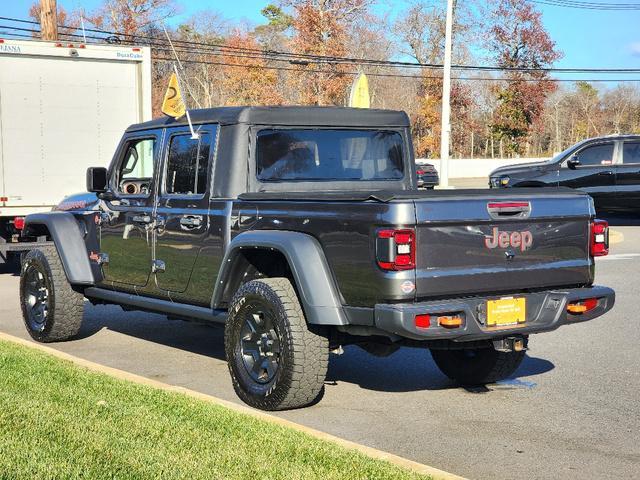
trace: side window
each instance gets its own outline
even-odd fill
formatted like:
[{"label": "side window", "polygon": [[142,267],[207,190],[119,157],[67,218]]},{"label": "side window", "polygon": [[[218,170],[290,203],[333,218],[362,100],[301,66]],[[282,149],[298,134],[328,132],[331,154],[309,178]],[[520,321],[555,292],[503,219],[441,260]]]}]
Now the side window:
[{"label": "side window", "polygon": [[118,169],[117,184],[117,189],[119,193],[131,195],[148,195],[150,192],[150,186],[154,172],[154,158],[155,138],[133,139],[126,144],[123,157]]},{"label": "side window", "polygon": [[640,164],[640,142],[625,142],[623,149],[623,164]]},{"label": "side window", "polygon": [[614,143],[605,143],[588,147],[579,152],[577,156],[581,166],[599,166],[610,165],[613,163],[614,147]]},{"label": "side window", "polygon": [[169,148],[165,178],[165,193],[169,194],[198,195],[204,194],[207,188],[207,182],[211,141],[211,135],[203,132],[198,139],[192,139],[189,134],[171,136]]}]

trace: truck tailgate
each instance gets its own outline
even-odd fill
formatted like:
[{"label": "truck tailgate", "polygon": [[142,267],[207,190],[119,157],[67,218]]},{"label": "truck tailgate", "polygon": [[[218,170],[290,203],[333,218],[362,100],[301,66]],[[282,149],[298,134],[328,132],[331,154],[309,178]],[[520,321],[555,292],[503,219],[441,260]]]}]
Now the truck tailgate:
[{"label": "truck tailgate", "polygon": [[415,200],[416,216],[416,294],[418,298],[473,294],[481,292],[512,292],[530,289],[582,285],[593,281],[593,261],[589,253],[589,231],[593,208],[589,197],[580,193],[540,189],[540,193],[523,195],[513,191],[508,198],[503,194],[495,195],[491,192],[454,195],[438,198],[421,198]]}]

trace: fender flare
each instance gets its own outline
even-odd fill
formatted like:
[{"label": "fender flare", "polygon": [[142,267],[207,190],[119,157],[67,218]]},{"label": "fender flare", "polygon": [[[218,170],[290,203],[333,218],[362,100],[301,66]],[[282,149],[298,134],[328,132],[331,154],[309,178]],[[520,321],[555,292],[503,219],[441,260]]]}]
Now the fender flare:
[{"label": "fender flare", "polygon": [[33,228],[41,225],[46,227],[55,245],[69,283],[83,285],[93,285],[95,282],[82,232],[78,223],[72,213],[59,211],[55,212],[31,214],[25,218],[24,235],[29,235]]},{"label": "fender flare", "polygon": [[274,230],[261,230],[259,231],[249,231],[239,234],[230,243],[225,254],[212,298],[212,308],[219,308],[224,292],[225,282],[229,279],[234,268],[239,254],[243,249],[256,248],[271,249],[276,250],[284,256],[288,263],[292,273],[308,324],[331,325],[344,325],[348,324],[332,274],[321,246],[315,238],[309,235],[298,232]]}]

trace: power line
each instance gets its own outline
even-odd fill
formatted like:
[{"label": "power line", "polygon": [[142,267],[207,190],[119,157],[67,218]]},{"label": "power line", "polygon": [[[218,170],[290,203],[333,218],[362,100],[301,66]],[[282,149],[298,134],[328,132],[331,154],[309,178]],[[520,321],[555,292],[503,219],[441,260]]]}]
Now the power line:
[{"label": "power line", "polygon": [[[181,40],[174,40],[175,45],[181,47],[180,53],[225,56],[233,56],[285,62],[296,64],[347,64],[352,65],[403,68],[419,68],[442,69],[443,64],[437,64],[370,59],[364,58],[360,59],[348,57],[314,55],[230,46],[216,43]],[[581,68],[509,67],[474,65],[453,65],[452,69],[466,71],[494,71],[528,73],[590,73],[613,74],[640,74],[640,68]],[[147,35],[126,34],[119,32],[95,29],[85,29],[85,31],[118,37],[128,37],[132,43],[136,39],[140,39],[145,44],[157,49],[170,47],[163,38]],[[1,20],[32,24],[38,24],[38,22],[4,17],[0,17]],[[58,27],[70,30],[79,30],[74,26],[64,25]],[[104,37],[86,36],[88,38],[105,41]],[[79,35],[68,33],[60,33],[67,36],[82,37]],[[535,1],[566,1],[564,0],[531,0]],[[6,28],[13,28],[20,29],[18,27],[4,26]],[[151,42],[155,39],[161,43]],[[27,29],[21,29],[28,31],[34,31]]]},{"label": "power line", "polygon": [[[301,68],[313,63],[320,65],[332,65],[337,62],[296,62],[288,58],[278,58],[262,50],[240,48],[223,46],[226,50],[231,48],[232,52],[222,51],[218,49],[211,50],[211,44],[206,43],[179,41],[174,41],[178,46],[177,51],[182,54],[193,55],[205,55],[251,59],[290,63],[300,67],[288,67],[268,65],[256,65],[233,63],[229,60],[217,62],[200,60],[184,60],[185,63],[214,65],[247,68],[263,68],[272,70],[349,75],[358,73],[314,68]],[[587,79],[565,78],[521,78],[456,76],[454,80],[465,81],[479,81],[538,82],[542,81],[557,82],[635,82],[640,80],[625,78],[612,79],[592,78]],[[640,69],[608,69],[592,68],[588,69],[570,68],[540,69],[516,69],[520,73],[592,73],[611,74],[615,73],[634,74],[640,73]],[[162,39],[148,35],[122,35],[142,39],[154,50],[162,52],[171,52],[168,44]],[[439,76],[432,76],[409,74],[367,72],[368,76],[377,77],[402,78],[442,78]],[[454,66],[458,70],[481,71],[514,71],[503,67],[480,66]],[[0,28],[7,28],[23,32],[28,32],[32,35],[17,34],[13,35],[24,38],[39,34],[38,30],[17,27],[8,25],[0,25]],[[369,66],[384,67],[398,67],[407,66],[407,62],[387,62],[367,64]],[[439,65],[409,63],[410,66],[439,70],[443,67]],[[7,17],[0,17],[1,19],[29,24],[38,24],[38,22],[14,19]],[[87,31],[113,35],[120,35],[120,33],[94,29],[84,29]],[[76,38],[86,38],[83,35],[61,32],[61,36]],[[105,41],[105,38],[93,35],[85,35],[92,40]],[[184,43],[200,45],[206,47],[192,48],[184,47]],[[345,63],[352,65],[363,65],[358,61],[348,59]],[[154,60],[169,61],[173,59],[155,56]],[[78,30],[73,27],[66,25],[58,26],[68,30]],[[297,57],[299,54],[286,54],[291,57]],[[159,39],[160,43],[149,41]]]},{"label": "power line", "polygon": [[624,11],[633,11],[640,10],[640,4],[634,3],[629,4],[611,3],[586,2],[567,0],[529,0],[535,3],[563,7],[580,9],[593,10]]},{"label": "power line", "polygon": [[590,10],[626,11],[633,11],[640,10],[640,3],[615,3],[593,2],[589,2],[573,0],[528,0],[534,3],[562,7]]},{"label": "power line", "polygon": [[[218,62],[199,60],[186,60],[182,59],[183,63],[212,65],[244,68],[253,69],[264,69],[282,71],[293,71],[301,73],[320,73],[342,75],[356,75],[360,72],[352,71],[333,71],[318,69],[303,69],[292,67],[282,67],[263,65],[252,65],[223,62]],[[453,80],[466,81],[487,81],[498,82],[502,81],[511,82],[612,82],[640,82],[640,79],[631,79],[627,78],[619,79],[562,79],[546,78],[541,80],[527,78],[523,79],[519,79],[500,77],[461,77],[452,77]],[[441,79],[441,76],[433,76],[410,74],[384,73],[372,73],[366,72],[367,76],[374,77],[406,78],[419,79]],[[169,62],[174,62],[173,58],[155,56],[153,60]]]},{"label": "power line", "polygon": [[[318,73],[344,75],[355,75],[360,72],[350,71],[336,71],[314,68],[290,67],[249,64],[232,63],[229,61],[224,61],[216,62],[212,61],[183,59],[181,62],[191,64],[201,64],[234,67],[253,69],[264,69],[280,71],[292,71],[300,73]],[[562,82],[578,82],[582,81],[591,83],[596,82],[640,82],[640,79],[619,78],[615,79],[573,78],[546,78],[542,79],[520,78],[496,77],[467,77],[457,76],[452,78],[453,80],[464,81],[481,81],[498,82],[502,81],[511,82],[542,82],[546,81],[555,83]],[[420,79],[440,79],[440,76],[435,76],[412,74],[386,73],[373,72],[367,72],[367,76],[376,77]],[[7,32],[0,32],[5,35],[22,38],[34,38],[33,34],[39,34],[36,30],[9,27],[21,31],[30,32],[31,35]],[[173,62],[173,58],[154,56],[154,60],[166,62]],[[65,33],[60,35],[82,38],[82,35]],[[160,51],[170,52],[170,48],[153,47]],[[87,35],[86,38],[92,39],[99,38]],[[178,50],[179,53],[185,53],[185,50]],[[247,57],[252,59],[261,58],[263,57]],[[0,29],[8,26],[0,25]]]}]

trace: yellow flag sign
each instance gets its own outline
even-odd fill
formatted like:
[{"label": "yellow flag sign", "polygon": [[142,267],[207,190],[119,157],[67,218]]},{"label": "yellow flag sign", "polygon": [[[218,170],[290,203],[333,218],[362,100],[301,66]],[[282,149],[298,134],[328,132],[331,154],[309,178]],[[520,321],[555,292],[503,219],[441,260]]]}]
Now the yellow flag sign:
[{"label": "yellow flag sign", "polygon": [[168,87],[164,97],[161,109],[162,112],[167,115],[177,119],[185,115],[186,107],[181,94],[177,77],[175,73],[173,73],[170,78]]},{"label": "yellow flag sign", "polygon": [[370,108],[370,100],[368,79],[364,73],[360,73],[353,82],[351,89],[349,103],[349,107],[362,108]]}]

